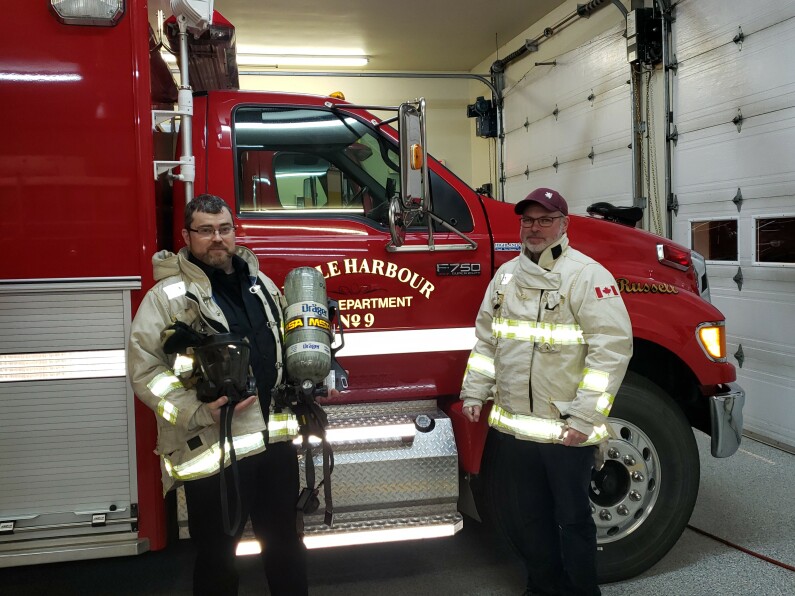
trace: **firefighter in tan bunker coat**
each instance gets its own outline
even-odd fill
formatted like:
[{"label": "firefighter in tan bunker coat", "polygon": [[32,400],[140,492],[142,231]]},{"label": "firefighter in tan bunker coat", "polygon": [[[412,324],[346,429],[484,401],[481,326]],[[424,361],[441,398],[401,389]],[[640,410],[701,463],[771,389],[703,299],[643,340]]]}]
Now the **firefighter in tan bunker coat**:
[{"label": "firefighter in tan bunker coat", "polygon": [[598,263],[568,245],[568,207],[564,198],[553,189],[539,188],[514,206],[520,218],[522,254],[500,267],[488,287],[476,321],[477,343],[470,356],[461,394],[464,414],[471,422],[479,420],[484,401],[494,400],[489,417],[489,441],[497,442],[504,472],[495,478],[507,504],[513,500],[519,504],[518,511],[505,511],[515,526],[514,538],[526,564],[528,578],[526,595],[600,595],[596,573],[596,529],[590,512],[589,489],[592,469],[609,435],[605,422],[632,355],[632,331],[629,317],[612,275]]},{"label": "firefighter in tan bunker coat", "polygon": [[[128,352],[128,374],[137,396],[156,413],[164,492],[180,483],[184,485],[191,539],[196,547],[193,583],[194,595],[219,596],[239,593],[235,549],[249,515],[256,536],[266,546],[260,555],[273,596],[307,596],[306,553],[296,527],[296,502],[300,485],[297,452],[292,440],[299,431],[297,418],[288,410],[275,412],[270,397],[272,388],[282,381],[283,346],[281,336],[281,312],[286,303],[276,285],[259,270],[257,258],[250,250],[236,245],[233,216],[226,202],[213,195],[199,195],[186,205],[183,235],[186,245],[177,255],[163,250],[152,257],[157,284],[147,293],[133,321]],[[259,393],[235,404],[230,438],[236,452],[239,488],[226,490],[229,509],[235,508],[242,516],[237,532],[230,536],[223,525],[220,470],[220,411],[229,399],[227,395],[205,404],[197,398],[194,363],[189,353],[168,347],[189,328],[201,335],[231,332],[247,338],[251,351],[249,362]],[[230,449],[225,450],[224,465],[231,464]],[[238,494],[238,505],[229,495]]]}]

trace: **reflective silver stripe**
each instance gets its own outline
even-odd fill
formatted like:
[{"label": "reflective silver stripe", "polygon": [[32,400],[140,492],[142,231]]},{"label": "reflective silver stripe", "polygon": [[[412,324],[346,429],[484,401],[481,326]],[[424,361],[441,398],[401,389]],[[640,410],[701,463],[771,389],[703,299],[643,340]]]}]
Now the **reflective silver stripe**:
[{"label": "reflective silver stripe", "polygon": [[[495,404],[492,408],[488,419],[489,425],[495,428],[502,428],[531,439],[548,442],[562,443],[563,434],[567,428],[563,421],[550,420],[528,415],[512,414]],[[597,444],[609,436],[605,425],[596,426],[586,441],[579,445],[586,446]]]},{"label": "reflective silver stripe", "polygon": [[494,360],[484,355],[472,352],[469,358],[466,370],[466,374],[468,374],[470,370],[478,373],[490,379],[496,379]]},{"label": "reflective silver stripe", "polygon": [[167,371],[159,374],[152,379],[150,381],[147,386],[154,395],[161,398],[165,397],[176,389],[183,388],[181,381],[170,371]]},{"label": "reflective silver stripe", "polygon": [[182,281],[176,283],[168,285],[163,287],[163,290],[166,294],[169,300],[173,300],[186,294],[186,287],[184,282]]},{"label": "reflective silver stripe", "polygon": [[177,354],[173,367],[174,373],[178,375],[192,371],[194,366],[194,362],[192,357],[188,355],[182,354]]},{"label": "reflective silver stripe", "polygon": [[520,321],[501,318],[495,318],[492,322],[492,336],[498,338],[511,339],[541,343],[558,344],[585,344],[581,327],[577,325],[567,325],[528,321]]},{"label": "reflective silver stripe", "polygon": [[[168,474],[176,480],[189,480],[208,476],[220,469],[220,445],[216,443],[198,456],[183,463],[174,465],[167,457],[163,456],[165,466]],[[243,456],[265,445],[263,436],[261,432],[257,432],[233,438],[234,447],[237,456]],[[230,461],[229,441],[225,445],[225,464]]]},{"label": "reflective silver stripe", "polygon": [[280,437],[284,436],[293,437],[297,436],[299,432],[299,424],[295,415],[286,413],[275,413],[270,415],[268,423],[268,429],[269,437]]},{"label": "reflective silver stripe", "polygon": [[164,399],[161,399],[157,406],[157,413],[168,422],[173,425],[176,425],[179,411],[177,407],[173,404]]}]

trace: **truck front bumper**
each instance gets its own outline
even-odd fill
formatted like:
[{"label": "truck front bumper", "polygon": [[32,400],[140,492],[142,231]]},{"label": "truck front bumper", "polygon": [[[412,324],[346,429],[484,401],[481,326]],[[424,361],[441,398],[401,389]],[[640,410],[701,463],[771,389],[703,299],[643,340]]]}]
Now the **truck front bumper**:
[{"label": "truck front bumper", "polygon": [[737,383],[724,384],[725,390],[710,397],[711,433],[711,452],[714,457],[721,458],[728,457],[734,454],[739,447],[741,441],[743,426],[743,418],[742,411],[745,401],[745,391]]}]

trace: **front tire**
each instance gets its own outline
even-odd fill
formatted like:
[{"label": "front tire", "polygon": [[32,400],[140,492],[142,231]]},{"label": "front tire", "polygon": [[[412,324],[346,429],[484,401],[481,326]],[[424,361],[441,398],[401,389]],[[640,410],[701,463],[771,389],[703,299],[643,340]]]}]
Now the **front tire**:
[{"label": "front tire", "polygon": [[[633,372],[628,372],[618,393],[608,421],[616,438],[609,439],[605,467],[593,473],[590,493],[592,513],[597,529],[597,562],[599,583],[619,581],[634,577],[650,568],[668,552],[680,537],[690,517],[697,498],[700,474],[699,454],[692,429],[680,408],[659,386]],[[481,474],[473,484],[477,507],[484,520],[492,529],[500,546],[518,555],[515,519],[521,505],[502,483],[510,473],[501,454],[499,433],[491,429],[483,457]]]},{"label": "front tire", "polygon": [[660,387],[635,373],[628,372],[616,398],[609,419],[615,438],[610,438],[604,467],[593,474],[590,493],[593,517],[597,527],[598,554],[597,561],[600,582],[612,582],[634,577],[651,567],[669,551],[682,534],[692,512],[697,498],[700,474],[699,456],[693,432],[681,409]]}]

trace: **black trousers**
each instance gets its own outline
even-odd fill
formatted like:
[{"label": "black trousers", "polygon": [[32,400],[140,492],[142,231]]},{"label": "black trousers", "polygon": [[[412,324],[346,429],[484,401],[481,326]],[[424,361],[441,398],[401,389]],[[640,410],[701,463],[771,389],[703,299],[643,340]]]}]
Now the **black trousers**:
[{"label": "black trousers", "polygon": [[[306,550],[298,535],[296,525],[296,503],[299,490],[299,476],[296,447],[289,442],[270,444],[266,451],[238,461],[241,505],[241,526],[236,537],[230,537],[224,533],[221,513],[220,480],[218,475],[184,483],[191,538],[197,550],[193,580],[193,593],[197,596],[233,596],[237,594],[239,577],[236,568],[236,547],[246,521],[250,516],[254,532],[263,547],[261,558],[264,566],[270,591],[273,596],[304,596],[308,593],[306,573]],[[235,507],[231,469],[227,467],[226,476],[230,508]]]},{"label": "black trousers", "polygon": [[526,565],[529,594],[564,596],[600,596],[596,572],[596,529],[591,514],[588,492],[597,447],[572,447],[521,440],[499,432],[501,447],[500,451],[506,459],[504,485],[513,495],[518,506],[515,518],[517,526],[513,537]]}]

